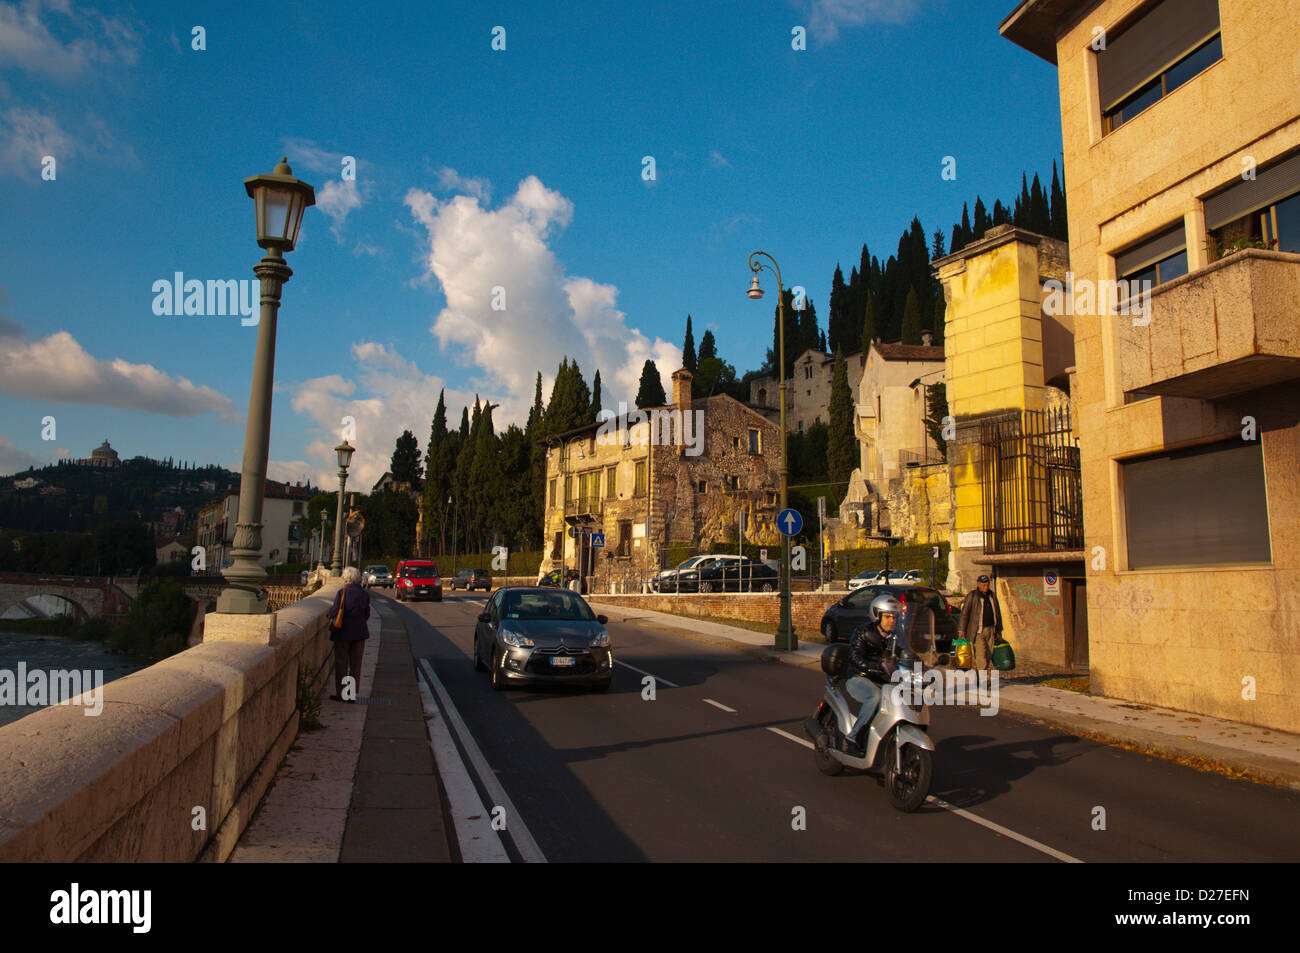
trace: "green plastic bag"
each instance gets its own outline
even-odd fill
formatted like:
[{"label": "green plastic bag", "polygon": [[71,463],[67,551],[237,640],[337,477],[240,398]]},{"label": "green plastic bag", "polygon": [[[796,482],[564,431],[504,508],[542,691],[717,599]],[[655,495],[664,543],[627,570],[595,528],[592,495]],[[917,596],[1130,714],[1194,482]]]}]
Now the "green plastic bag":
[{"label": "green plastic bag", "polygon": [[992,654],[992,661],[994,668],[1000,671],[1009,671],[1014,669],[1016,665],[1014,652],[1010,643],[1004,640],[993,647]]}]

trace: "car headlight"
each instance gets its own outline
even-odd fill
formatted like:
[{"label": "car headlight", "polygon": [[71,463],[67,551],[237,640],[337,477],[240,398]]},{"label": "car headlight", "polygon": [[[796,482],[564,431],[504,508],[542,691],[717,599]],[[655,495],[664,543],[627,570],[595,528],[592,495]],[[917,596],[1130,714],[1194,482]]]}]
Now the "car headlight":
[{"label": "car headlight", "polygon": [[610,639],[608,633],[603,630],[590,641],[590,647],[608,647],[610,644]]},{"label": "car headlight", "polygon": [[535,644],[532,639],[518,634],[508,630],[502,630],[501,635],[504,642],[508,645],[514,647],[531,647]]}]

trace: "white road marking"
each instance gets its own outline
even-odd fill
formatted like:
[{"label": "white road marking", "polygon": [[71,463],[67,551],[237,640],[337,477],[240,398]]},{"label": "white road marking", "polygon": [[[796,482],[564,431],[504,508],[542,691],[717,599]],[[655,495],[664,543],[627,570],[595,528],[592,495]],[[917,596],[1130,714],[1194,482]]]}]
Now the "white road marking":
[{"label": "white road marking", "polygon": [[[1085,863],[1079,859],[1050,847],[1034,839],[967,811],[930,794],[926,800],[963,818],[978,824],[1059,860],[1069,863]],[[769,731],[815,751],[815,747],[810,741],[795,736],[779,728],[767,727]]]},{"label": "white road marking", "polygon": [[659,682],[673,688],[680,688],[680,686],[668,680],[645,671],[620,660],[615,659],[615,664],[621,665],[640,674],[654,678]]},{"label": "white road marking", "polygon": [[[419,664],[441,705],[447,721],[460,740],[472,767],[495,805],[505,807],[507,831],[523,861],[527,863],[546,863],[546,858],[530,833],[521,815],[503,788],[427,659],[420,659]],[[462,856],[465,856],[464,840],[458,824],[457,834],[462,844]],[[494,836],[498,833],[490,830],[490,819],[485,812],[483,822]],[[430,724],[431,731],[437,719],[431,719]]]},{"label": "white road marking", "polygon": [[703,699],[704,702],[726,712],[733,713],[737,713],[736,709],[731,708],[711,699]]},{"label": "white road marking", "polygon": [[789,740],[806,747],[815,750],[814,744],[806,739],[800,738],[781,729],[774,727],[767,727],[768,730]]}]

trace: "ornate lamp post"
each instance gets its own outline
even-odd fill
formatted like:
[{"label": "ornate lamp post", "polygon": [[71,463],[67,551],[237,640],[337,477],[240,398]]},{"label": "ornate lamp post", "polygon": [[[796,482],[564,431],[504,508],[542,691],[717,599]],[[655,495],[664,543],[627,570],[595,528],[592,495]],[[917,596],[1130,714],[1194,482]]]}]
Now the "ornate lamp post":
[{"label": "ornate lamp post", "polygon": [[341,575],[342,569],[342,545],[344,493],[346,482],[346,472],[355,449],[344,440],[341,444],[334,448],[338,459],[340,479],[337,508],[332,567],[332,574],[336,577]]},{"label": "ornate lamp post", "polygon": [[259,325],[246,429],[237,521],[232,548],[233,565],[222,573],[230,583],[218,599],[217,612],[240,614],[266,614],[269,607],[259,594],[267,575],[259,563],[262,546],[262,520],[269,442],[276,327],[282,285],[293,275],[282,255],[295,247],[305,207],[315,204],[314,187],[295,178],[284,157],[271,174],[247,178],[244,184],[255,205],[257,244],[268,252],[253,269],[261,284]]},{"label": "ornate lamp post", "polygon": [[[764,292],[759,283],[759,271],[766,269],[775,273],[778,284],[778,358],[781,453],[779,472],[780,480],[780,506],[783,511],[788,507],[788,468],[786,410],[786,387],[784,373],[784,298],[779,268],[773,257],[760,250],[750,254],[748,263],[752,273],[751,285],[747,292],[751,299],[757,300],[763,297]],[[790,562],[790,538],[782,532],[782,547],[780,599],[780,619],[775,638],[775,649],[780,650],[793,650],[798,647],[791,619],[789,566]],[[772,264],[766,265],[757,259],[759,255],[765,258]]]}]

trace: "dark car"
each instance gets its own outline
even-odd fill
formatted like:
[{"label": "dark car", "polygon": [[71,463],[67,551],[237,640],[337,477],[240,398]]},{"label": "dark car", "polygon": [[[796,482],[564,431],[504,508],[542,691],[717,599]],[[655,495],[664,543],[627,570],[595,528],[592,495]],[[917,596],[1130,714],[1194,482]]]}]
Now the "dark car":
[{"label": "dark car", "polygon": [[772,592],[779,588],[779,572],[763,563],[745,557],[723,556],[678,574],[678,591],[703,593],[755,591]]},{"label": "dark car", "polygon": [[663,570],[654,576],[651,580],[650,586],[653,591],[662,593],[678,591],[677,578],[680,573],[695,568],[701,564],[711,562],[719,557],[713,554],[703,554],[690,557],[675,567]]},{"label": "dark car", "polygon": [[541,575],[536,586],[546,588],[570,588],[570,584],[575,581],[579,582],[581,591],[585,592],[585,587],[577,570],[573,569],[567,569],[561,570],[557,569]]},{"label": "dark car", "polygon": [[582,683],[603,691],[611,685],[613,660],[608,633],[603,629],[607,617],[594,614],[582,596],[564,589],[535,587],[510,587],[497,590],[487,601],[484,612],[479,615],[475,629],[473,651],[475,670],[490,672],[492,689],[501,690],[511,683]]},{"label": "dark car", "polygon": [[870,621],[870,604],[881,594],[892,595],[904,605],[904,611],[901,623],[908,635],[912,650],[921,656],[933,649],[940,653],[952,652],[952,642],[958,634],[958,616],[940,593],[932,588],[912,585],[873,584],[854,590],[827,609],[821,621],[821,633],[828,642],[844,642],[849,640],[856,629]]},{"label": "dark car", "polygon": [[441,577],[434,562],[426,560],[402,560],[398,565],[396,575],[396,598],[400,601],[409,601],[421,599],[431,599],[438,602],[442,601],[442,586]]},{"label": "dark car", "polygon": [[448,586],[451,590],[462,589],[469,591],[481,588],[485,591],[490,591],[492,587],[492,576],[488,571],[479,569],[465,569],[460,571],[447,582]]}]

